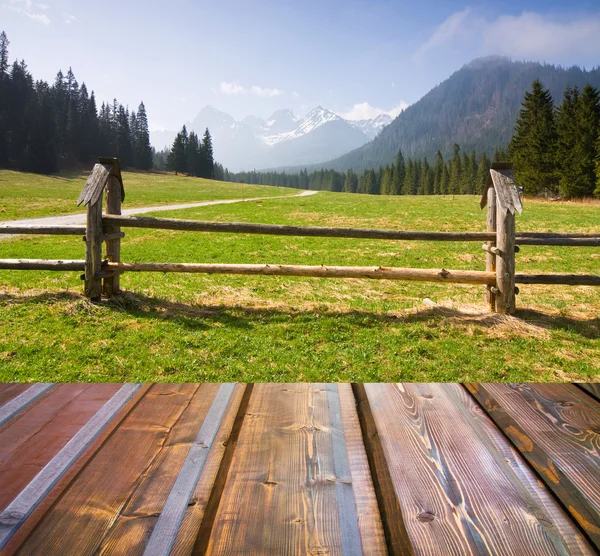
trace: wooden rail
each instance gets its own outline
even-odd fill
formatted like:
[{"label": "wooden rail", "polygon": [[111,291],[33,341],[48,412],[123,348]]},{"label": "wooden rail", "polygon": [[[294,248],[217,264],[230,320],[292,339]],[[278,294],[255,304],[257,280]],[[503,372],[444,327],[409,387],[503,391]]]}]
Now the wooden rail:
[{"label": "wooden rail", "polygon": [[58,271],[81,271],[85,270],[85,260],[50,260],[28,259],[0,259],[0,269],[5,270],[35,270]]},{"label": "wooden rail", "polygon": [[62,235],[82,235],[86,233],[86,228],[82,226],[10,226],[0,225],[0,235]]}]

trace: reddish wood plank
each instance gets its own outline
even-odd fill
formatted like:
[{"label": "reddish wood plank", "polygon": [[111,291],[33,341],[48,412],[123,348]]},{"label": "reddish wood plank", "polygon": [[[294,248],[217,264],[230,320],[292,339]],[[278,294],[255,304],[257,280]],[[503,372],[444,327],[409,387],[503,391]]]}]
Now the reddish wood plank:
[{"label": "reddish wood plank", "polygon": [[26,383],[0,383],[0,407],[6,403],[22,393],[28,388],[29,388],[30,384]]},{"label": "reddish wood plank", "polygon": [[199,385],[181,384],[158,384],[153,386],[128,415],[69,486],[21,547],[20,552],[26,554],[73,554],[94,553],[140,481],[152,465],[163,446],[171,429],[188,406]]},{"label": "reddish wood plank", "polygon": [[473,395],[536,470],[541,478],[562,502],[600,551],[600,403],[572,384],[480,384],[468,386]]},{"label": "reddish wood plank", "polygon": [[[227,480],[215,518],[207,549],[208,554],[237,553],[291,554],[341,554],[343,545],[347,544],[353,528],[357,530],[359,542],[348,549],[346,553],[362,553],[362,542],[369,543],[368,553],[386,553],[381,530],[376,531],[377,515],[373,490],[360,492],[364,499],[357,503],[353,481],[357,480],[366,489],[370,488],[363,476],[365,459],[359,457],[357,469],[353,471],[354,462],[348,459],[348,443],[352,454],[357,455],[356,440],[358,421],[346,418],[353,409],[348,404],[347,394],[342,403],[336,385],[286,384],[256,384],[250,399]],[[352,494],[349,505],[343,496],[346,492]],[[346,477],[344,471],[346,461],[351,473]],[[341,529],[351,531],[342,539]],[[341,390],[349,394],[346,384]]]},{"label": "reddish wood plank", "polygon": [[119,388],[120,384],[65,384],[56,386],[53,392],[0,433],[0,511],[6,507],[14,498],[89,419]]},{"label": "reddish wood plank", "polygon": [[546,490],[535,486],[535,477],[500,432],[487,421],[480,408],[459,384],[366,384],[365,389],[404,524],[415,553],[433,553],[456,554],[479,553],[505,554],[592,553],[588,543],[570,519]]}]

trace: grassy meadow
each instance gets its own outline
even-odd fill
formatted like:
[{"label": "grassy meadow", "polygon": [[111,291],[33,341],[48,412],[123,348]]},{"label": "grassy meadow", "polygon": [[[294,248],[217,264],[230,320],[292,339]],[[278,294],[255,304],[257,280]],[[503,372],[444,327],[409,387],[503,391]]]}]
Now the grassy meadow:
[{"label": "grassy meadow", "polygon": [[[586,286],[521,286],[516,317],[488,314],[483,299],[483,287],[426,283],[280,277],[131,273],[121,276],[122,295],[95,305],[84,299],[79,273],[0,271],[0,381],[537,381],[598,380],[600,376],[600,289]],[[123,262],[194,262],[359,265],[483,270],[486,262],[480,243],[447,243],[195,233],[127,229],[121,248]],[[321,192],[309,197],[275,197],[261,201],[157,213],[157,216],[208,220],[426,230],[485,231],[485,216],[476,197],[384,197]],[[126,207],[147,203],[196,201],[224,194],[234,198],[269,195],[291,194],[295,191],[218,183],[164,175],[147,187],[143,174],[125,174]],[[523,215],[517,217],[517,230],[600,232],[599,204],[555,203],[526,200]],[[517,272],[547,272],[600,273],[599,248],[523,247],[517,257]],[[0,258],[84,258],[84,246],[79,237],[36,237],[0,240]],[[52,194],[44,208],[42,180],[54,179],[3,172],[0,178],[0,206],[17,211],[3,193],[14,179],[35,181],[39,215],[57,211]],[[83,177],[68,197],[63,189],[65,206],[77,197]],[[161,191],[160,179],[168,180],[168,191]]]},{"label": "grassy meadow", "polygon": [[[5,170],[0,170],[0,221],[15,219],[62,215],[80,212],[85,210],[75,205],[91,169],[89,171],[65,173],[54,176],[49,176]],[[290,190],[278,187],[269,187],[221,182],[198,178],[189,178],[165,173],[123,172],[122,176],[126,194],[126,208],[240,198],[267,197],[290,194]]]}]

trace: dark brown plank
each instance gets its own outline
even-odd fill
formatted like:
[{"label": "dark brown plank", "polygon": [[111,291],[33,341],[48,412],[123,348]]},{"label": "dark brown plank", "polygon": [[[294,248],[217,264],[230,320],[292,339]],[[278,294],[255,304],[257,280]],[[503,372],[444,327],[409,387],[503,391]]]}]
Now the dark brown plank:
[{"label": "dark brown plank", "polygon": [[571,384],[469,384],[468,388],[490,416],[518,448],[523,456],[536,470],[548,488],[554,492],[595,545],[600,551],[600,404],[590,396]]},{"label": "dark brown plank", "polygon": [[0,383],[0,406],[4,405],[4,404],[18,396],[28,388],[31,385],[27,383]]},{"label": "dark brown plank", "polygon": [[[202,426],[219,390],[220,384],[203,384],[198,388],[181,417],[170,431],[162,449],[138,484],[112,526],[103,539],[98,552],[102,554],[118,553],[131,555],[143,553],[149,539],[199,430]],[[191,552],[225,447],[224,444],[227,440],[246,385],[237,385],[226,413],[197,485],[205,493],[200,499],[195,493],[190,500],[196,513],[200,514],[195,526],[187,528],[186,554]]]},{"label": "dark brown plank", "polygon": [[[350,404],[351,385],[273,384],[256,384],[253,390],[241,429],[228,477],[215,518],[207,549],[208,554],[239,553],[285,554],[341,554],[344,549],[347,554],[384,554],[385,547],[373,489],[365,475],[366,459],[356,444],[360,432],[354,406]],[[361,500],[357,500],[356,492],[360,485]]]},{"label": "dark brown plank", "polygon": [[188,406],[199,385],[189,384],[158,384],[153,385],[74,480],[20,548],[21,554],[81,554],[94,553],[147,470],[151,467],[162,448],[171,429]]},{"label": "dark brown plank", "polygon": [[91,417],[119,388],[120,384],[63,384],[56,386],[50,394],[38,404],[25,413],[0,433],[0,511],[4,509],[14,498]]},{"label": "dark brown plank", "polygon": [[569,554],[592,553],[591,549],[575,525],[553,498],[537,481],[534,475],[500,432],[491,423],[464,388],[456,384],[366,384],[365,389],[406,531],[415,553],[467,554],[471,553],[512,554]]}]

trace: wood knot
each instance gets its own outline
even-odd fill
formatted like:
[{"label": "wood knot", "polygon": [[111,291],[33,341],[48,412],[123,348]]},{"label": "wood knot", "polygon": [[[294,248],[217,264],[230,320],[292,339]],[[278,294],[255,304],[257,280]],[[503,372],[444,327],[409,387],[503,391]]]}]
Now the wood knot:
[{"label": "wood knot", "polygon": [[262,484],[269,486],[274,486],[278,484],[278,483],[273,481],[267,480],[265,480]]},{"label": "wood knot", "polygon": [[422,397],[426,399],[432,399],[434,396],[432,394],[426,393],[427,394],[423,394]]},{"label": "wood knot", "polygon": [[445,279],[446,278],[450,275],[450,272],[448,270],[444,269],[442,269],[439,274],[441,277]]},{"label": "wood knot", "polygon": [[430,512],[427,511],[420,513],[417,517],[418,520],[425,523],[430,522],[431,522],[435,519],[435,515]]},{"label": "wood knot", "polygon": [[208,445],[204,443],[199,443],[198,446],[202,448],[208,448]]},{"label": "wood knot", "polygon": [[564,401],[560,401],[562,402],[558,402],[558,405],[565,408],[573,407],[575,404],[572,402]]},{"label": "wood knot", "polygon": [[301,518],[297,518],[293,520],[293,523],[300,524],[304,523],[304,520]]}]

